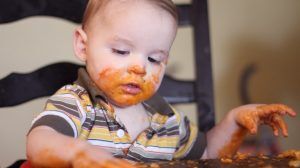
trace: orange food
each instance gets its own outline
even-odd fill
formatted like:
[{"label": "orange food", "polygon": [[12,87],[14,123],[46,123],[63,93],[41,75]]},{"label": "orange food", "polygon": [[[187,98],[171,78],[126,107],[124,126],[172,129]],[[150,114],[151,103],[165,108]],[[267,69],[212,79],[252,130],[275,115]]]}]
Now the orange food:
[{"label": "orange food", "polygon": [[248,153],[243,153],[237,152],[237,153],[234,157],[235,159],[240,160],[246,159],[246,158],[250,156],[250,154]]},{"label": "orange food", "polygon": [[300,160],[292,160],[289,162],[289,166],[293,167],[298,168],[300,167]]},{"label": "orange food", "polygon": [[257,127],[262,123],[269,125],[273,129],[275,136],[279,135],[279,130],[282,130],[282,132],[284,136],[288,136],[287,126],[282,117],[283,116],[285,115],[296,116],[296,114],[293,109],[292,109],[285,105],[281,104],[269,104],[265,105],[248,105],[240,107],[240,111],[237,116],[236,119],[237,123],[239,124],[245,128],[251,132],[249,133],[255,134],[257,131]]},{"label": "orange food", "polygon": [[298,160],[300,160],[300,150],[288,150],[286,151],[285,151],[279,154],[278,157],[281,158],[290,158]]},{"label": "orange food", "polygon": [[235,154],[238,149],[238,148],[241,144],[247,132],[245,129],[239,129],[232,135],[231,139],[228,144],[225,145],[219,152],[219,157],[222,158],[230,158]]},{"label": "orange food", "polygon": [[233,160],[229,158],[222,158],[220,159],[222,163],[224,163],[229,164],[233,162]]},{"label": "orange food", "polygon": [[[152,76],[146,77],[144,72],[128,73],[126,69],[114,69],[108,68],[99,73],[99,80],[95,83],[100,89],[104,91],[109,100],[115,104],[121,107],[126,106],[133,105],[148,99],[155,93],[160,83],[160,72]],[[135,88],[136,91],[131,93],[126,91],[125,87],[131,87]],[[133,67],[132,71],[137,71],[137,67]]]},{"label": "orange food", "polygon": [[152,168],[160,168],[159,164],[155,163],[151,163],[150,166]]}]

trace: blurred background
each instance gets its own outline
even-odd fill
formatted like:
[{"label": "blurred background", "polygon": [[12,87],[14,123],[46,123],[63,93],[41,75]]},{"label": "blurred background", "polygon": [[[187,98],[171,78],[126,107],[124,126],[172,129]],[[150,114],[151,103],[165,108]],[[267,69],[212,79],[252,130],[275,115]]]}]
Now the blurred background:
[{"label": "blurred background", "polygon": [[[294,0],[225,0],[209,0],[209,16],[214,88],[216,122],[220,121],[229,110],[243,104],[239,87],[243,76],[253,69],[248,82],[248,92],[249,100],[253,103],[284,103],[292,107],[299,113],[300,109],[300,20],[300,0]],[[66,61],[79,63],[74,57],[72,49],[72,34],[76,24],[61,19],[50,17],[30,17],[19,21],[0,25],[0,53],[1,57],[0,72],[0,79],[12,72],[29,72],[48,64],[60,61]],[[1,136],[0,143],[0,167],[5,167],[18,159],[25,158],[25,144],[26,134],[32,120],[43,108],[46,98],[41,98],[10,108],[0,108],[0,132]],[[192,36],[192,27],[179,28],[176,40],[173,46],[168,66],[167,73],[176,78],[190,80],[195,78]],[[247,151],[252,151],[251,146],[259,141],[260,144],[267,143],[267,145],[260,147],[262,150],[272,142],[277,150],[300,149],[300,136],[299,132],[300,124],[299,114],[296,118],[285,117],[289,128],[289,138],[272,138],[269,128],[262,128],[261,133],[256,136],[249,137],[242,150]],[[193,122],[197,122],[196,107],[193,103],[186,105],[176,105],[177,109],[187,114]],[[177,3],[190,3],[190,0],[173,0]]]}]

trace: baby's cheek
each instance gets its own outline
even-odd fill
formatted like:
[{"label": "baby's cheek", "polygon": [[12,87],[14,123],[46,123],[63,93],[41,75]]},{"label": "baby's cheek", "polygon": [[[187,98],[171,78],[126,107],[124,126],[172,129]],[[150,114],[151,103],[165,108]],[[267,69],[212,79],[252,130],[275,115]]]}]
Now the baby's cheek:
[{"label": "baby's cheek", "polygon": [[102,71],[99,74],[99,80],[97,81],[98,85],[99,86],[101,90],[106,91],[108,90],[117,83],[119,76],[117,71],[113,71],[112,69],[106,69]]},{"label": "baby's cheek", "polygon": [[152,81],[147,81],[149,82],[145,82],[143,86],[143,90],[142,88],[143,92],[138,96],[139,99],[143,101],[149,98],[155,93],[156,89],[156,84]]},{"label": "baby's cheek", "polygon": [[156,91],[157,91],[160,85],[161,81],[161,77],[157,75],[153,75],[151,79],[151,82],[153,86],[155,92]]},{"label": "baby's cheek", "polygon": [[165,69],[165,64],[161,64],[159,68],[157,69],[156,73],[154,73],[151,77],[152,82],[153,80],[153,84],[155,88],[155,91],[158,90],[159,87],[162,81],[164,75]]},{"label": "baby's cheek", "polygon": [[97,81],[97,85],[100,90],[102,91],[110,98],[116,97],[117,95],[121,94],[120,88],[118,86],[123,82],[121,81],[120,81],[122,77],[122,74],[124,74],[123,70],[119,69],[112,69],[108,68],[106,69],[105,69],[99,73],[99,80]]}]

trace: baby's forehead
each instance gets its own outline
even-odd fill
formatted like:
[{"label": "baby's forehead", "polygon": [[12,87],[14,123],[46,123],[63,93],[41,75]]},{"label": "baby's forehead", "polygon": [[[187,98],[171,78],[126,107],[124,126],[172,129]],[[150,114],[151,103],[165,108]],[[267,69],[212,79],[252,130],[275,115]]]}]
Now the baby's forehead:
[{"label": "baby's forehead", "polygon": [[[167,13],[171,15],[174,20],[176,25],[178,25],[178,15],[176,7],[172,0],[89,0],[82,21],[82,26],[85,30],[88,27],[92,26],[91,23],[97,21],[102,20],[106,18],[111,18],[111,15],[114,15],[118,13],[122,13],[119,11],[125,11],[125,13],[130,11],[134,11],[138,16],[138,12],[137,13],[136,9],[152,9],[156,14],[159,13]],[[121,15],[120,15],[119,17],[125,17]],[[142,12],[143,11],[139,10],[137,11]]]},{"label": "baby's forehead", "polygon": [[121,12],[133,10],[135,8],[150,8],[154,9],[158,11],[162,11],[169,12],[164,10],[166,9],[161,8],[158,2],[157,1],[149,0],[105,0],[105,2],[99,4],[102,6],[96,8],[98,8],[98,9],[95,14],[104,16],[108,17],[112,15],[117,14]]},{"label": "baby's forehead", "polygon": [[[93,19],[99,20],[99,19],[103,20],[111,18],[114,15],[121,12],[122,11],[131,10],[126,6],[129,4],[133,5],[131,4],[136,0],[100,0],[101,2],[96,3],[94,7],[92,7],[91,14],[89,19],[95,20]],[[141,1],[143,0],[139,0]]]},{"label": "baby's forehead", "polygon": [[128,11],[133,9],[131,8],[143,7],[147,7],[151,6],[155,8],[158,7],[155,3],[151,2],[151,0],[108,0],[107,2],[102,4],[101,10],[99,12],[103,14],[108,14],[108,15],[116,13],[118,13],[121,11]]},{"label": "baby's forehead", "polygon": [[[96,28],[100,26],[110,26],[114,24],[123,23],[127,23],[138,24],[137,18],[145,17],[147,18],[143,18],[149,21],[145,24],[151,23],[150,19],[155,20],[164,20],[163,22],[167,23],[171,23],[176,30],[177,26],[177,22],[175,18],[165,9],[159,6],[155,0],[107,0],[97,5],[101,5],[94,8],[93,14],[89,15],[90,17],[87,22],[83,23],[84,27],[88,27],[92,29]],[[143,23],[139,20],[141,25]]]}]

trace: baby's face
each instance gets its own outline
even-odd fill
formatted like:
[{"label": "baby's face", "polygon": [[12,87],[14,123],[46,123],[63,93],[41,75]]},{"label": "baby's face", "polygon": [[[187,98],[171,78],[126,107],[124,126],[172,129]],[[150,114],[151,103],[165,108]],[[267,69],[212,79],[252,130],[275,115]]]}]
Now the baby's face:
[{"label": "baby's face", "polygon": [[156,92],[160,85],[165,71],[170,49],[175,37],[177,27],[175,22],[171,15],[162,9],[148,2],[140,1],[131,1],[127,2],[113,1],[104,9],[104,17],[96,17],[92,20],[91,25],[86,33],[87,35],[86,52],[87,56],[86,60],[88,73],[96,84],[106,95],[111,103],[121,107],[124,107],[136,104],[150,98]]}]

